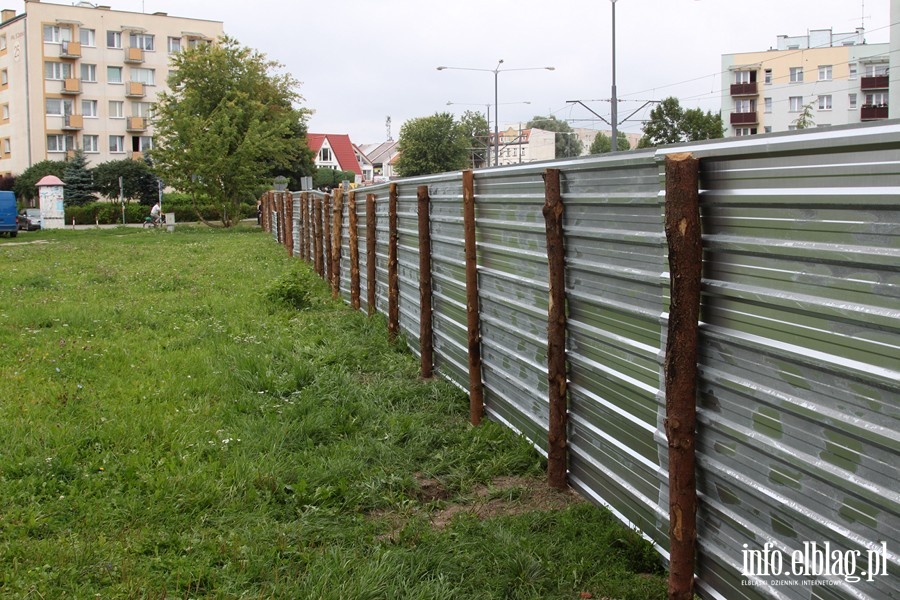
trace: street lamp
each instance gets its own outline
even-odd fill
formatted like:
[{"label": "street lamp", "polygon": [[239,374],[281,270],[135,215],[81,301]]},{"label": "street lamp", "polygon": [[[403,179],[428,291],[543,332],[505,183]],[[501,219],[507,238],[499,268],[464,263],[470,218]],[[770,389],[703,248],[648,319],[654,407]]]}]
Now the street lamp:
[{"label": "street lamp", "polygon": [[499,59],[497,66],[493,69],[470,68],[460,67],[438,66],[436,70],[460,70],[490,72],[494,74],[494,87],[495,125],[494,129],[495,145],[495,166],[499,165],[499,127],[498,76],[500,72],[513,71],[538,70],[548,70],[553,71],[556,67],[536,67],[522,68],[500,69],[505,60]]}]

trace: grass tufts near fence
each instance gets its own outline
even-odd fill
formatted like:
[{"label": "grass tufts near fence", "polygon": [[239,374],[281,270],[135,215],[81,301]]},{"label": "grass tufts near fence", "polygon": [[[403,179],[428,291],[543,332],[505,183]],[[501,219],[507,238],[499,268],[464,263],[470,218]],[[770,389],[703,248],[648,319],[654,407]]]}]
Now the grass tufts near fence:
[{"label": "grass tufts near fence", "polygon": [[137,229],[38,232],[0,243],[0,439],[0,595],[4,598],[314,598],[331,599],[600,598],[649,599],[665,597],[665,581],[654,554],[637,534],[621,528],[610,514],[567,493],[549,491],[544,483],[544,461],[525,440],[490,422],[471,428],[465,395],[445,382],[418,380],[416,362],[401,345],[388,343],[383,319],[371,319],[329,299],[326,287],[256,228],[213,230],[180,226],[175,233]]}]

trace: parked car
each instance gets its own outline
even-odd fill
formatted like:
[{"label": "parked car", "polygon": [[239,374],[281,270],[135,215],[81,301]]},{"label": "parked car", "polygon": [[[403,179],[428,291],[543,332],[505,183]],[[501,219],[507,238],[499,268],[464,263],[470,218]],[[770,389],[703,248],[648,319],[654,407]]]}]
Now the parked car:
[{"label": "parked car", "polygon": [[18,217],[18,229],[28,231],[41,230],[41,213],[40,209],[34,208],[29,208],[21,210]]}]

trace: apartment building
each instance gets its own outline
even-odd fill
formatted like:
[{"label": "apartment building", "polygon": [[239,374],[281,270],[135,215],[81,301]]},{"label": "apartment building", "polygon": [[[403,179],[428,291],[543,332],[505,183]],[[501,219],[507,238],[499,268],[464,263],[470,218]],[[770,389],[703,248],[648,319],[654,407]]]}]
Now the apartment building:
[{"label": "apartment building", "polygon": [[92,166],[111,160],[138,157],[153,144],[152,107],[159,93],[166,90],[170,55],[195,44],[211,42],[223,34],[222,22],[175,17],[160,12],[149,14],[111,10],[110,6],[95,5],[89,2],[66,5],[26,0],[22,15],[11,9],[0,12],[0,174],[19,174],[31,165],[44,160],[63,160],[76,149],[82,149]]},{"label": "apartment building", "polygon": [[722,115],[726,125],[726,136],[737,136],[796,129],[801,115],[808,114],[817,127],[865,122],[888,118],[889,88],[889,44],[866,44],[862,27],[851,33],[833,33],[831,29],[813,30],[802,36],[778,36],[776,47],[766,51],[722,55],[723,82],[722,97]]}]

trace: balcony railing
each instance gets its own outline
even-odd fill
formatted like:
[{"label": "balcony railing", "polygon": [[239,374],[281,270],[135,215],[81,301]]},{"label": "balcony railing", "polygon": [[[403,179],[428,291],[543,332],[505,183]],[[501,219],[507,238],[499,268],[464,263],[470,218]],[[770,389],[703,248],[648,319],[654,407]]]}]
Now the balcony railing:
[{"label": "balcony railing", "polygon": [[757,111],[751,112],[732,112],[730,118],[730,123],[733,125],[739,125],[754,124],[758,123]]},{"label": "balcony railing", "polygon": [[64,130],[79,130],[83,129],[83,115],[70,114],[65,116],[65,119],[63,127]]},{"label": "balcony railing", "polygon": [[884,119],[888,118],[888,105],[863,105],[861,108],[861,113],[860,117],[862,121],[866,121]]},{"label": "balcony railing", "polygon": [[145,96],[144,83],[132,81],[127,83],[126,90],[126,97],[133,98],[141,98]]},{"label": "balcony railing", "polygon": [[861,78],[861,89],[864,90],[887,89],[889,86],[889,77],[886,75],[880,75],[878,76],[866,76]]},{"label": "balcony railing", "polygon": [[131,156],[132,160],[138,161],[143,160],[144,156],[144,152],[140,151],[132,151]]},{"label": "balcony railing", "polygon": [[71,59],[76,59],[81,58],[82,54],[81,43],[72,41],[63,41],[61,45],[60,58]]},{"label": "balcony railing", "polygon": [[128,117],[126,128],[129,132],[138,132],[145,131],[147,127],[146,120],[142,117],[138,116]]},{"label": "balcony railing", "polygon": [[758,95],[758,89],[757,82],[751,82],[747,83],[742,83],[732,84],[730,87],[730,94],[733,96],[753,96]]},{"label": "balcony railing", "polygon": [[59,92],[63,94],[73,95],[77,95],[82,93],[82,87],[81,80],[77,78],[66,78],[63,82],[62,88]]},{"label": "balcony railing", "polygon": [[124,63],[133,64],[139,64],[144,62],[144,49],[137,47],[130,47],[125,49]]}]

